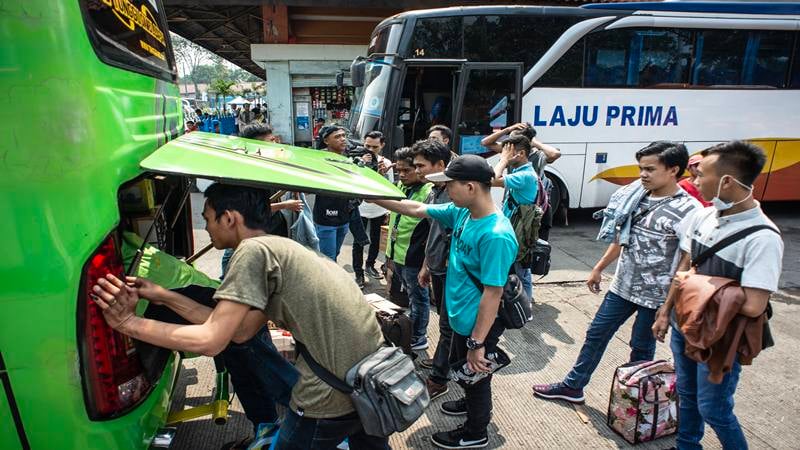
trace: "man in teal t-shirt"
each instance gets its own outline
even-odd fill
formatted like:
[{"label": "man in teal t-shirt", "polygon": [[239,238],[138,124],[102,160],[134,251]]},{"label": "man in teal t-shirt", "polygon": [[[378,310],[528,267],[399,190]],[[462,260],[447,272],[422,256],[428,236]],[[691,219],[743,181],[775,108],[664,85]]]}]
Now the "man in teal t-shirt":
[{"label": "man in teal t-shirt", "polygon": [[[503,207],[503,213],[507,218],[511,219],[519,205],[531,205],[535,203],[538,192],[538,177],[528,156],[532,149],[530,140],[522,134],[512,134],[503,144],[500,159],[494,170],[494,178],[492,182],[492,186],[505,188]],[[516,271],[528,296],[532,298],[533,294],[532,277],[530,268],[517,266]],[[507,174],[502,174],[507,168]]]},{"label": "man in teal t-shirt", "polygon": [[[465,361],[471,372],[489,372],[487,356],[495,353],[499,339],[505,328],[497,316],[503,290],[509,271],[517,255],[518,247],[514,231],[509,221],[495,206],[490,194],[493,172],[486,160],[476,155],[464,155],[453,160],[444,172],[426,176],[429,181],[445,183],[452,203],[433,205],[407,200],[399,201],[375,201],[381,206],[404,215],[433,219],[453,230],[447,269],[445,298],[450,324],[454,332],[451,345],[450,365]],[[485,446],[488,441],[487,428],[491,416],[492,404],[490,383],[492,378],[491,374],[471,384],[459,381],[466,395],[460,400],[442,403],[441,409],[445,414],[467,416],[466,424],[452,431],[435,433],[431,439],[434,445],[443,448],[473,448]],[[472,274],[484,286],[482,292],[468,274]]]}]

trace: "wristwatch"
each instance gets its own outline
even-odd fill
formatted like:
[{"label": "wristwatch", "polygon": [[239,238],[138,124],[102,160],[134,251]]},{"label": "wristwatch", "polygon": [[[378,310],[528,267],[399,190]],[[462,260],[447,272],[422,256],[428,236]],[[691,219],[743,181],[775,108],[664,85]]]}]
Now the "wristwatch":
[{"label": "wristwatch", "polygon": [[484,347],[485,344],[476,340],[471,337],[468,337],[466,341],[466,345],[469,350],[476,350]]}]

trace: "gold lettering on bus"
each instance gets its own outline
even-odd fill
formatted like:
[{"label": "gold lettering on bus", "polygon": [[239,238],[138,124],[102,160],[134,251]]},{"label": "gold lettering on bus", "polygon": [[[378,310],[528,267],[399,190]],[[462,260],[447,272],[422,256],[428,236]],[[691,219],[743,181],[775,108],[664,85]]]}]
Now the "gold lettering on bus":
[{"label": "gold lettering on bus", "polygon": [[161,52],[156,49],[147,43],[141,40],[139,42],[141,48],[149,53],[154,56],[166,62],[166,58],[164,52]]},{"label": "gold lettering on bus", "polygon": [[133,31],[137,25],[143,30],[163,45],[165,45],[165,36],[163,32],[159,27],[151,10],[144,3],[139,9],[129,0],[102,0],[106,5],[110,7],[119,21],[129,29]]}]

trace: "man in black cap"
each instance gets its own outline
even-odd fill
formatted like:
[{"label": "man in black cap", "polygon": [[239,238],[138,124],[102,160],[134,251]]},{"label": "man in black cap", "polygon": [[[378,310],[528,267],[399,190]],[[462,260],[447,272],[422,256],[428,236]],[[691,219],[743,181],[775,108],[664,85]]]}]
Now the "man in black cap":
[{"label": "man in black cap", "polygon": [[447,415],[466,415],[466,423],[452,431],[435,433],[430,439],[438,447],[452,449],[485,447],[488,443],[487,428],[491,415],[491,372],[496,366],[497,343],[505,328],[497,316],[504,285],[519,248],[510,221],[495,206],[490,193],[493,171],[486,160],[476,155],[464,155],[453,160],[444,171],[426,176],[429,181],[445,183],[452,202],[434,205],[405,200],[399,201],[375,201],[380,205],[399,214],[432,219],[453,230],[446,277],[445,298],[449,321],[454,332],[451,345],[450,361],[452,369],[472,376],[471,380],[460,377],[459,383],[465,390],[465,397],[456,401],[444,402],[440,409]]},{"label": "man in black cap", "polygon": [[[319,241],[320,252],[336,261],[347,233],[353,207],[349,199],[345,198],[316,195],[313,211],[313,219]],[[331,125],[322,128],[320,135],[321,149],[342,155],[347,147],[346,129],[338,125]]]}]

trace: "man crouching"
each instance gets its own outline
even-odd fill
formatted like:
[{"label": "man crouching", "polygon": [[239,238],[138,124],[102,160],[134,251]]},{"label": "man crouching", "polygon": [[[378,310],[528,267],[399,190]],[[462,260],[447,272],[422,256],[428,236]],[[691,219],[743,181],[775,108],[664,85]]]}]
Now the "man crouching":
[{"label": "man crouching", "polygon": [[[365,357],[378,349],[383,340],[374,312],[364,301],[362,292],[346,272],[333,261],[289,239],[268,235],[265,231],[271,214],[267,190],[238,186],[215,184],[207,189],[203,215],[211,241],[216,249],[235,248],[227,275],[213,297],[218,303],[213,309],[196,303],[189,298],[136,278],[129,278],[126,283],[110,274],[93,288],[97,302],[110,326],[122,333],[152,344],[172,349],[214,355],[223,350],[230,341],[243,342],[253,336],[268,319],[291,332],[297,341],[302,342],[316,361],[342,379],[348,370]],[[367,435],[349,397],[331,387],[316,376],[301,355],[296,363],[300,377],[292,392],[291,409],[282,423],[277,449],[317,449],[334,448],[347,437],[352,449],[388,449],[388,439]],[[176,325],[138,317],[133,313],[140,296],[171,305],[173,309],[193,310],[193,325]]]}]

